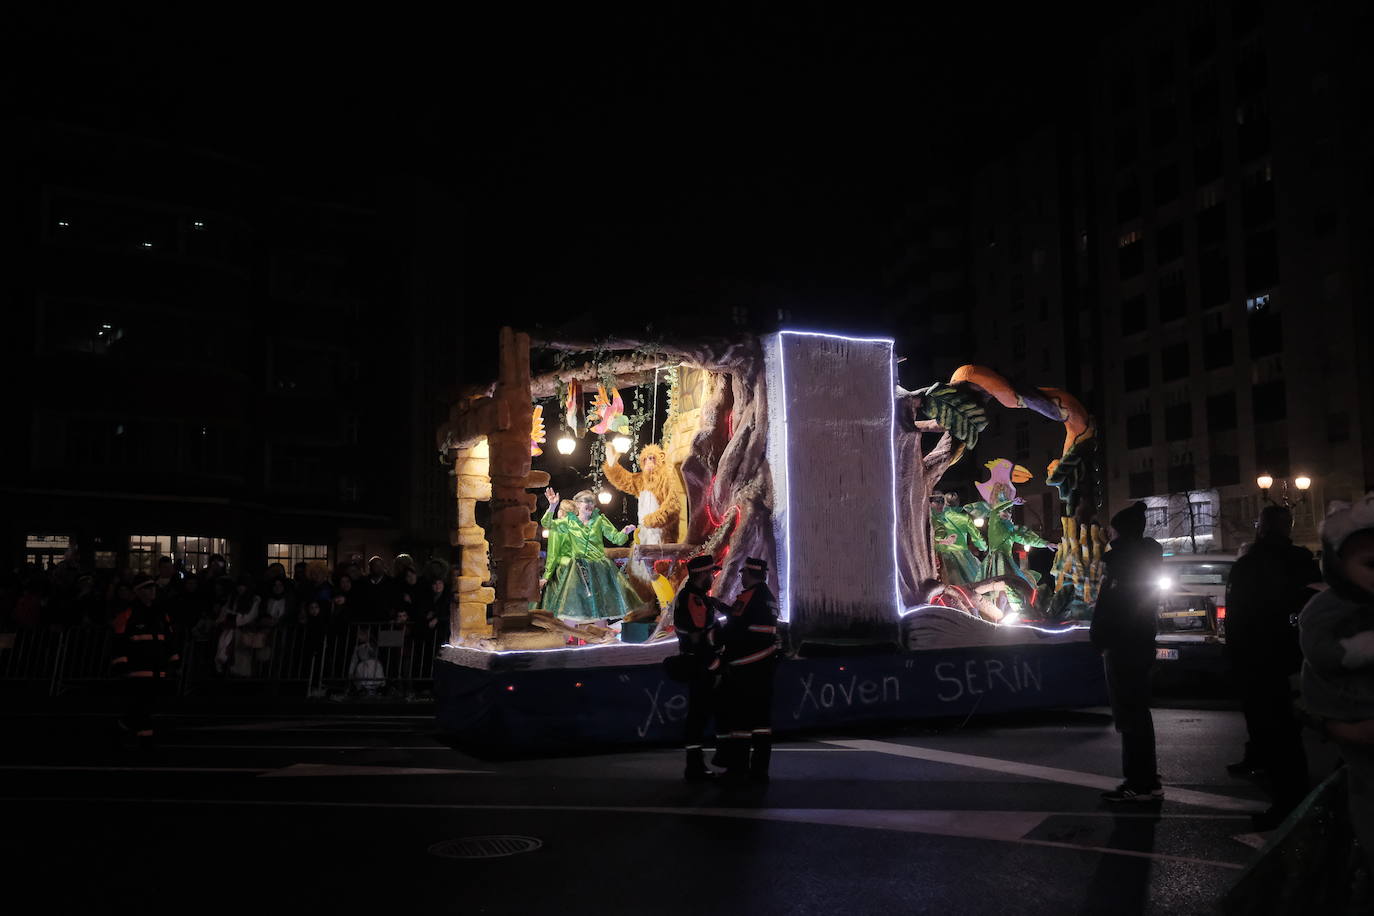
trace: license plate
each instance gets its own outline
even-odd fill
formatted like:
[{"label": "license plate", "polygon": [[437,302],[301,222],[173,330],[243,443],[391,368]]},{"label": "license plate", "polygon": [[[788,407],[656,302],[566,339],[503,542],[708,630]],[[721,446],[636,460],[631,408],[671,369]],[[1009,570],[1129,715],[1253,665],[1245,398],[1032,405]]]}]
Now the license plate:
[{"label": "license plate", "polygon": [[1179,657],[1179,650],[1170,648],[1156,648],[1156,660],[1177,660]]}]

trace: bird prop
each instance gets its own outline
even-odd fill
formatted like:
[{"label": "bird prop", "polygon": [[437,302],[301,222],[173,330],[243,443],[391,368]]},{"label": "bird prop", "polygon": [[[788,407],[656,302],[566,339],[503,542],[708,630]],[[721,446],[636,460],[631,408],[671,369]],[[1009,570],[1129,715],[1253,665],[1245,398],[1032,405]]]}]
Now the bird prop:
[{"label": "bird prop", "polygon": [[630,430],[628,420],[624,414],[624,406],[622,398],[617,388],[611,387],[609,397],[605,385],[598,385],[597,393],[593,401],[591,416],[598,421],[591,428],[592,432],[602,435],[613,432],[618,433],[626,433]]},{"label": "bird prop", "polygon": [[531,457],[543,455],[541,445],[547,442],[545,426],[542,413],[543,406],[534,406],[532,418],[531,441]]},{"label": "bird prop", "polygon": [[568,380],[565,397],[565,419],[567,428],[578,438],[582,438],[586,432],[586,419],[582,399],[582,384],[576,380]]},{"label": "bird prop", "polygon": [[985,467],[990,471],[990,479],[984,482],[975,482],[975,486],[985,502],[994,505],[1016,498],[1016,489],[1014,484],[1027,482],[1033,478],[1031,472],[1023,466],[1017,465],[1008,459],[1000,458],[986,463]]}]

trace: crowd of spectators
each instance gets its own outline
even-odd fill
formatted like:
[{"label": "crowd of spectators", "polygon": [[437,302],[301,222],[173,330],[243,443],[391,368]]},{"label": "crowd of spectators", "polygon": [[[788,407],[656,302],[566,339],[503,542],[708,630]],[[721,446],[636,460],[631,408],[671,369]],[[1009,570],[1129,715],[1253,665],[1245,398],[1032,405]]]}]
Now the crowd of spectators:
[{"label": "crowd of spectators", "polygon": [[[263,573],[230,572],[223,556],[215,554],[202,569],[188,570],[168,555],[160,558],[152,575],[157,591],[155,605],[165,611],[178,635],[200,646],[216,674],[243,677],[257,676],[285,634],[308,655],[319,650],[326,638],[356,640],[354,666],[375,654],[379,629],[402,634],[401,650],[409,654],[421,645],[438,647],[448,640],[453,598],[446,562],[432,559],[421,567],[407,553],[390,564],[375,556],[363,567],[359,556],[341,562],[331,571],[324,561],[297,562],[289,574],[282,562],[271,563]],[[138,574],[130,568],[94,572],[81,569],[76,549],[48,568],[29,566],[13,570],[0,583],[0,631],[104,627],[132,603]]]}]

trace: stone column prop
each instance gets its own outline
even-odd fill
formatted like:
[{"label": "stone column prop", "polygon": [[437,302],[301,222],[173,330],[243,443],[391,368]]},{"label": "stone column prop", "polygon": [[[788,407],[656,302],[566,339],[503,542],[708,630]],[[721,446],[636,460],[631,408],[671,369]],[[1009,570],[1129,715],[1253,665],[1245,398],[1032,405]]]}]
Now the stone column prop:
[{"label": "stone column prop", "polygon": [[486,586],[491,577],[488,544],[485,531],[476,523],[475,510],[477,500],[491,497],[491,485],[489,477],[489,445],[485,437],[468,447],[457,449],[454,472],[457,483],[457,527],[452,538],[454,545],[461,548],[461,563],[455,574],[455,589],[457,596],[456,618],[451,623],[454,640],[491,636],[491,626],[487,622],[487,606],[495,600],[495,590]]},{"label": "stone column prop", "polygon": [[493,619],[498,638],[504,631],[529,629],[529,607],[538,597],[540,544],[537,524],[532,519],[538,496],[528,492],[531,474],[530,435],[533,414],[529,362],[530,343],[528,335],[505,327],[500,334],[500,374],[492,397],[498,406],[496,429],[490,432],[491,526],[492,555],[498,571]]}]

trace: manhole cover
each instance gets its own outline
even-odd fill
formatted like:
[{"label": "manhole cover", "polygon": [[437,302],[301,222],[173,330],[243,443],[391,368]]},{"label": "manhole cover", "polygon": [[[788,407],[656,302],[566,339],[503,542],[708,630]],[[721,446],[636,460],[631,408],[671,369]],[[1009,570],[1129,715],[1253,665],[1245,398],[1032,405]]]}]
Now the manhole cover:
[{"label": "manhole cover", "polygon": [[542,847],[542,841],[536,838],[523,836],[477,836],[439,842],[429,847],[428,852],[436,856],[459,859],[482,859],[508,856],[535,851]]}]

